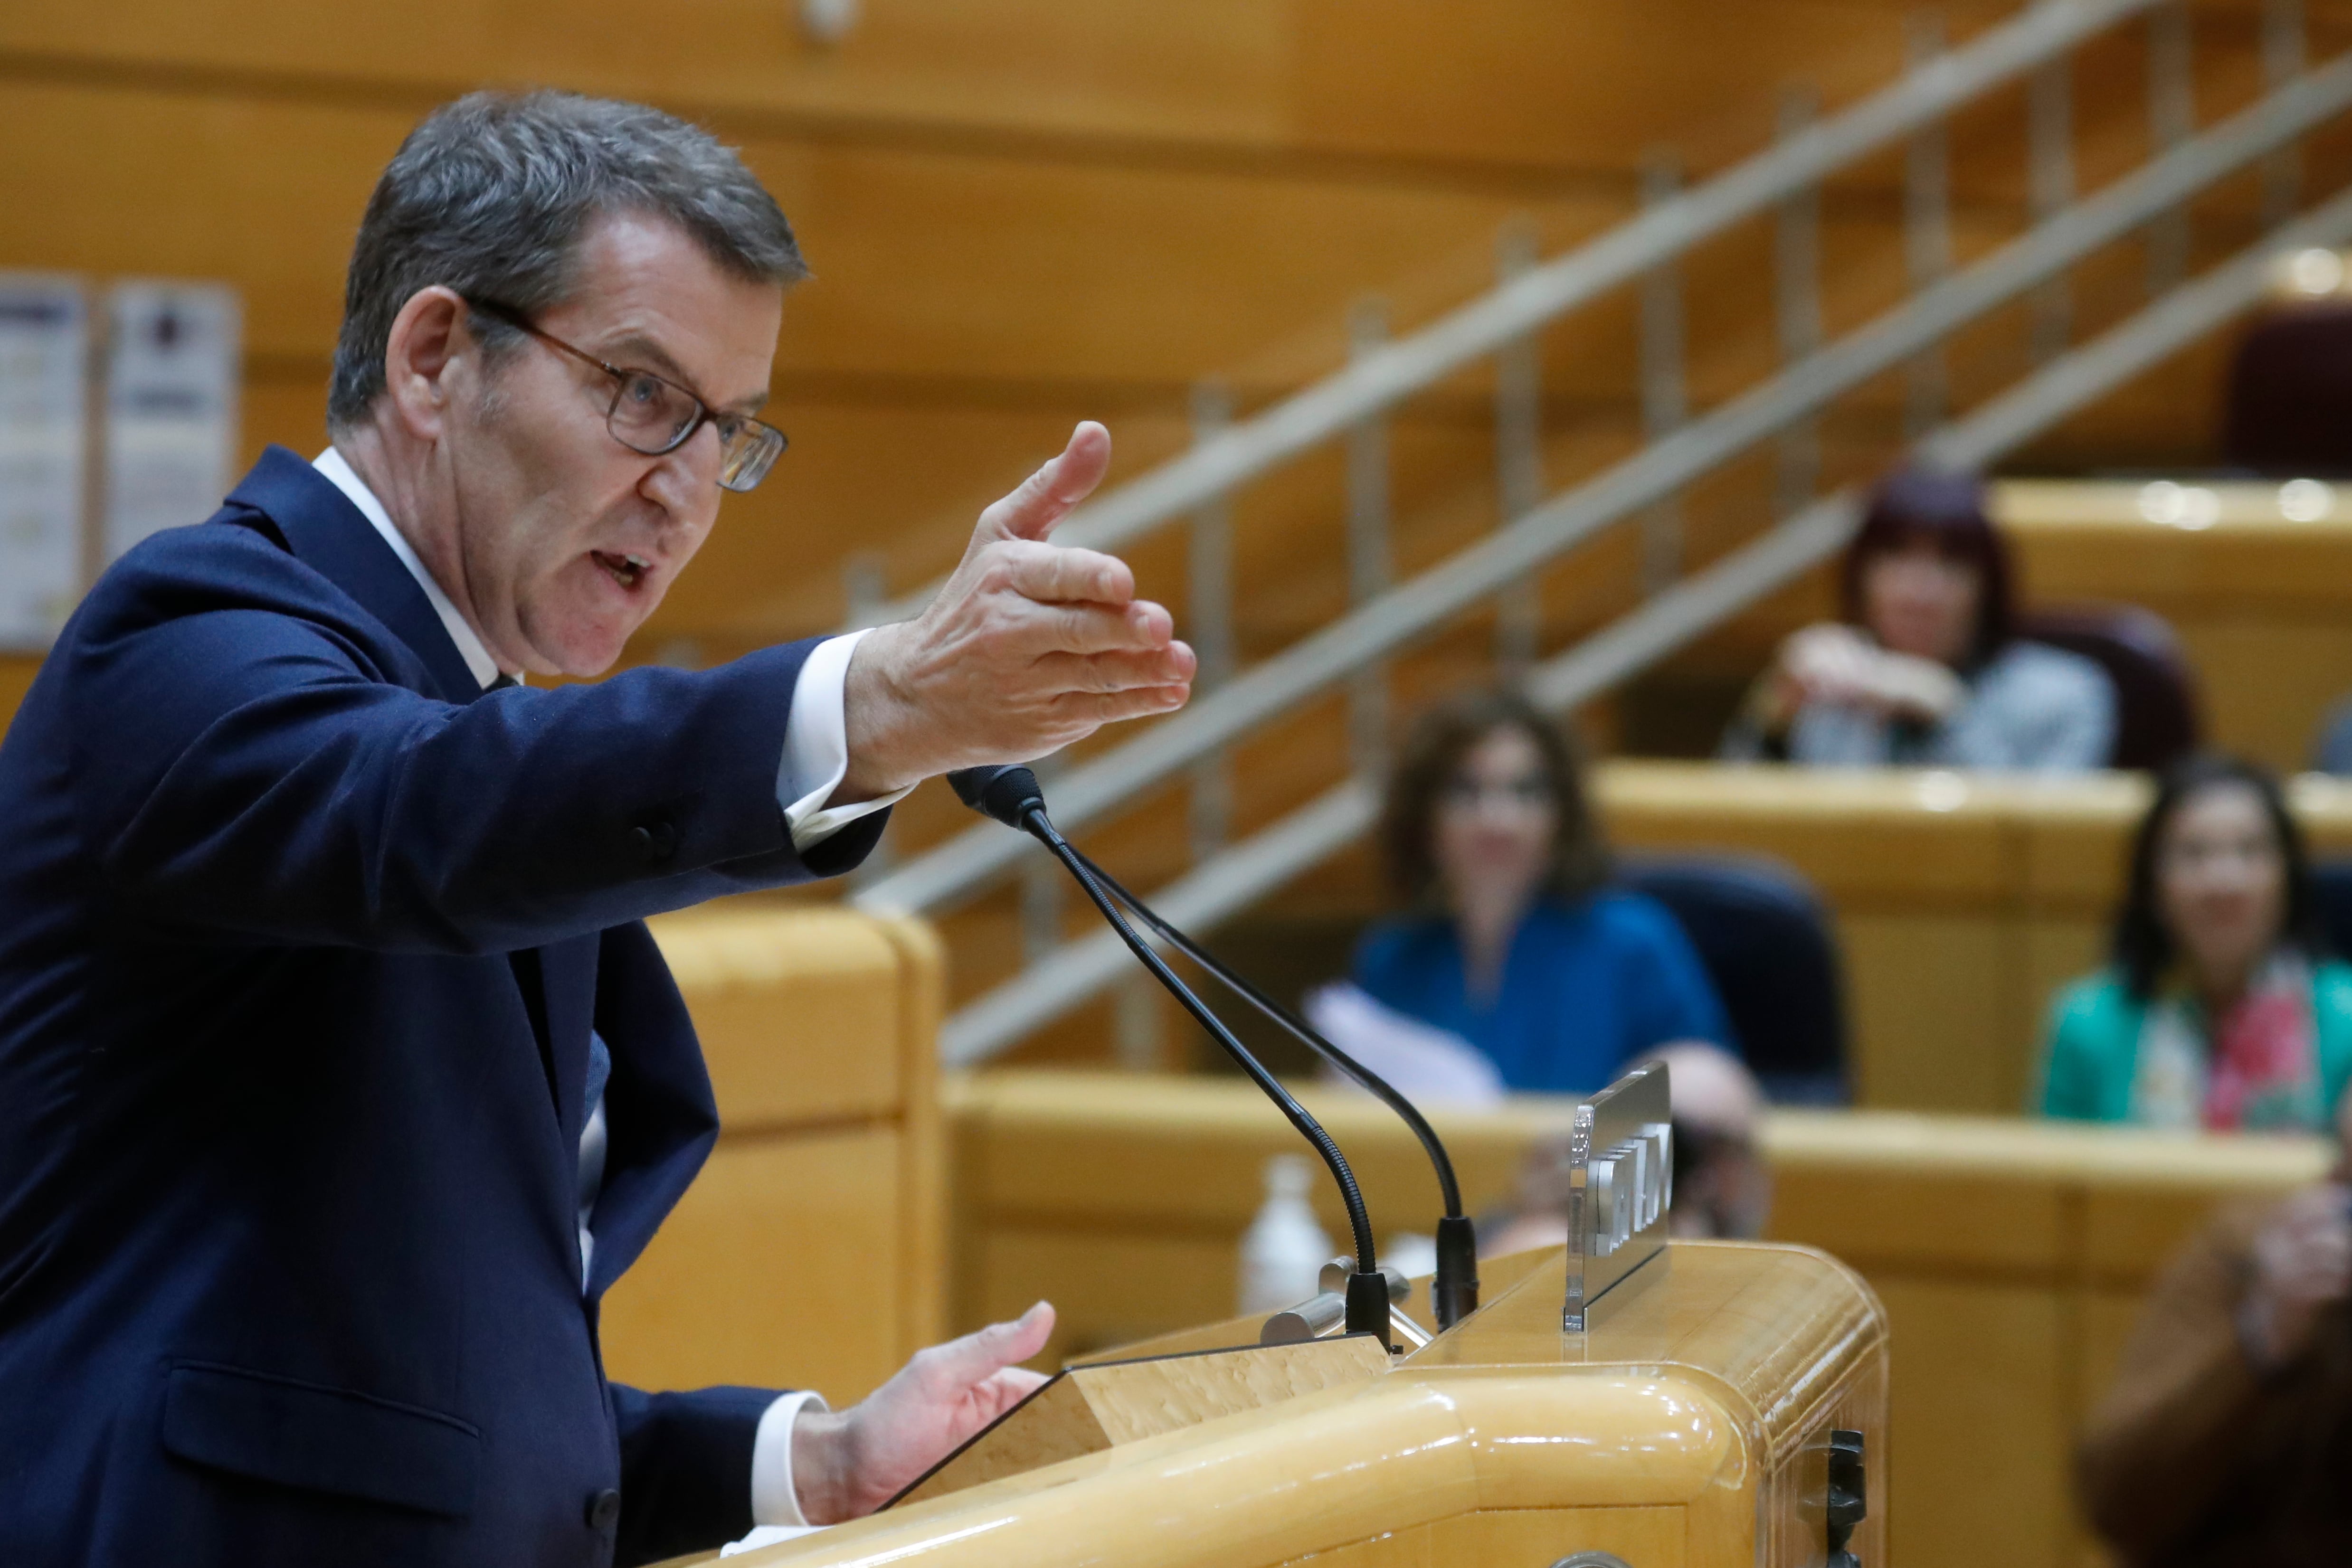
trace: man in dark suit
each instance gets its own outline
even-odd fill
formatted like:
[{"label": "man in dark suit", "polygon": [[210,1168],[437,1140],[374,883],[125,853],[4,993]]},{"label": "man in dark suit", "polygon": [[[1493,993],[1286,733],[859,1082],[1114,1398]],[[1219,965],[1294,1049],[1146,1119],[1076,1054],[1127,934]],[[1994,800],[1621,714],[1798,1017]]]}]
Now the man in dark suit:
[{"label": "man in dark suit", "polygon": [[760,1523],[822,1522],[867,1511],[1034,1384],[1013,1364],[1041,1348],[1050,1309],[924,1354],[869,1399],[843,1413],[769,1389],[645,1395],[604,1380],[597,1304],[688,1185],[716,1137],[714,1103],[691,1027],[641,917],[732,892],[845,871],[872,847],[887,804],[929,773],[1042,753],[1115,719],[1180,705],[1192,659],[1117,560],[1043,542],[1108,462],[1098,425],[982,517],[962,565],[923,617],[863,635],[779,646],[704,673],[642,668],[601,684],[530,690],[517,677],[604,671],[713,527],[720,488],[756,485],[782,446],[758,419],[796,249],[781,211],[730,152],[698,131],[643,108],[546,94],[467,99],[427,118],[385,171],[357,237],[322,455],[270,450],[210,522],[158,535],[106,574],[61,635],[0,751],[0,1562],[15,1565],[604,1565],[712,1547]]}]

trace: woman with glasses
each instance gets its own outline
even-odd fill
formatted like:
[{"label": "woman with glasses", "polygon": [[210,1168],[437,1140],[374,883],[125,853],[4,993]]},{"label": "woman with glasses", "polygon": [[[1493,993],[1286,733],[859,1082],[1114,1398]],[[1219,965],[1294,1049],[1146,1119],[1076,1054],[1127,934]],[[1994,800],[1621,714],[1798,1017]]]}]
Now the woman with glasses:
[{"label": "woman with glasses", "polygon": [[1381,837],[1390,871],[1411,912],[1370,931],[1357,953],[1354,981],[1374,1002],[1459,1038],[1492,1062],[1504,1087],[1524,1091],[1589,1092],[1605,1085],[1625,1063],[1678,1041],[1723,1047],[1731,1040],[1723,1008],[1694,948],[1670,912],[1646,896],[1610,885],[1610,855],[1588,803],[1580,757],[1569,737],[1517,695],[1489,692],[1452,700],[1423,715],[1411,734],[1390,787]]},{"label": "woman with glasses", "polygon": [[2126,899],[2116,923],[2111,965],[2065,988],[2053,1005],[2037,1101],[2045,1116],[2220,1130],[2326,1131],[2352,1067],[2352,967],[2323,955],[2302,837],[2271,774],[2257,766],[2227,757],[2189,758],[2166,772],[2132,848]]}]

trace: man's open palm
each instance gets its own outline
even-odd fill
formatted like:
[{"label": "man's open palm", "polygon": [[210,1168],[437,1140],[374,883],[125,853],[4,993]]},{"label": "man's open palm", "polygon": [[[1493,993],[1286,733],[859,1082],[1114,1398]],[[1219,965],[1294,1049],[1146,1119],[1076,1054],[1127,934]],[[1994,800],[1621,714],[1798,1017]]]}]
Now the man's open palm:
[{"label": "man's open palm", "polygon": [[1042,1301],[1015,1321],[993,1324],[968,1336],[920,1351],[889,1380],[856,1406],[837,1414],[806,1412],[793,1437],[794,1481],[804,1516],[814,1523],[835,1522],[871,1512],[1047,1380],[1018,1364],[1041,1352],[1054,1329],[1055,1309]]}]

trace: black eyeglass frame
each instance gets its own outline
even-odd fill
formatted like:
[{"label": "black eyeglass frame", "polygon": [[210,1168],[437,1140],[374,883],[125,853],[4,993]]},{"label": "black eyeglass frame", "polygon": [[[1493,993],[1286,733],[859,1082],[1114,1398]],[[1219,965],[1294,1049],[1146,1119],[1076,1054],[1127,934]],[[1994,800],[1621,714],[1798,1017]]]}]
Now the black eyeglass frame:
[{"label": "black eyeglass frame", "polygon": [[[468,308],[522,332],[602,371],[616,382],[606,417],[607,433],[626,448],[646,457],[665,455],[687,444],[707,422],[718,431],[721,450],[720,486],[742,494],[758,486],[790,444],[784,432],[751,416],[716,412],[694,392],[651,371],[616,366],[542,329],[520,308],[496,301],[468,298]],[[618,411],[630,381],[642,376],[686,399],[696,412],[665,444],[649,447],[629,438],[617,428]],[[739,436],[749,435],[751,445],[739,445]]]}]

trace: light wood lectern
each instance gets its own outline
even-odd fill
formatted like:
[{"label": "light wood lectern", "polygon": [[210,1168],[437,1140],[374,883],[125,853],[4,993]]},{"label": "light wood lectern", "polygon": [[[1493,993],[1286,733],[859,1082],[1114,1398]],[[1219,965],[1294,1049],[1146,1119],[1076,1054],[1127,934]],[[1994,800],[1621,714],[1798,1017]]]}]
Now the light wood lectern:
[{"label": "light wood lectern", "polygon": [[1661,1080],[1612,1106],[1607,1094],[1580,1108],[1570,1247],[1489,1261],[1483,1309],[1412,1353],[1392,1359],[1370,1334],[1259,1346],[1255,1319],[1179,1335],[1068,1370],[936,1469],[891,1509],[859,1522],[728,1560],[730,1564],[1042,1568],[1056,1564],[1258,1565],[1702,1568],[1822,1564],[1829,1552],[1831,1479],[1853,1490],[1857,1447],[1867,1506],[1845,1547],[1864,1568],[1882,1568],[1887,1359],[1884,1310],[1859,1277],[1822,1253],[1780,1245],[1664,1241],[1671,1155]]}]

